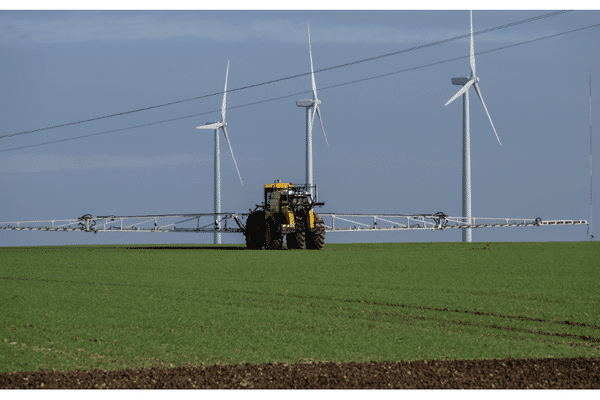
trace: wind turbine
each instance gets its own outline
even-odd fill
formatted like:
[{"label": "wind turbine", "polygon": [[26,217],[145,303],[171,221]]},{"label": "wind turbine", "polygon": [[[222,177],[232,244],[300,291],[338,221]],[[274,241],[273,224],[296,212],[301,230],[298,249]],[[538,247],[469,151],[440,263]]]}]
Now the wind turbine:
[{"label": "wind turbine", "polygon": [[[485,110],[500,145],[501,144],[490,116],[481,94],[478,84],[479,79],[476,75],[473,35],[472,10],[470,13],[471,25],[470,48],[470,57],[471,77],[452,78],[452,84],[462,86],[462,88],[444,105],[446,106],[463,94],[463,174],[462,187],[463,191],[462,202],[462,207],[463,217],[469,225],[471,222],[471,176],[470,153],[470,129],[469,106],[469,98],[468,91],[471,86],[474,86],[476,92]],[[471,228],[462,229],[462,242],[472,242],[472,236]]]},{"label": "wind turbine", "polygon": [[[311,66],[311,74],[313,99],[299,100],[296,103],[297,107],[306,107],[306,184],[309,188],[311,196],[314,200],[313,185],[312,139],[312,129],[315,113],[318,114],[327,145],[329,147],[322,121],[319,105],[322,102],[317,98],[317,94],[315,81],[310,40],[310,30],[307,22],[309,45],[309,51]],[[311,116],[311,111],[312,113],[312,119]]]},{"label": "wind turbine", "polygon": [[[221,216],[218,215],[221,211],[220,180],[220,158],[219,135],[219,130],[222,129],[230,150],[241,184],[244,185],[239,171],[227,133],[225,120],[226,108],[226,96],[229,62],[228,60],[223,100],[222,103],[221,118],[220,122],[207,123],[207,125],[199,126],[195,129],[214,129],[214,141],[215,145],[214,150],[214,203],[215,223],[215,229],[221,229]],[[214,232],[214,244],[221,244],[221,232]]]}]

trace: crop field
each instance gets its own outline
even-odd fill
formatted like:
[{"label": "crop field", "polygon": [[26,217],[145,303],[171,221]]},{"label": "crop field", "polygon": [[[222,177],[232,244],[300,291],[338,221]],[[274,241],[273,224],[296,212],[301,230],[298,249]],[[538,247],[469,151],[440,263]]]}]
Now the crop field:
[{"label": "crop field", "polygon": [[102,370],[242,364],[448,360],[529,359],[600,357],[600,248],[595,242],[527,243],[502,243],[431,243],[327,244],[324,250],[250,251],[243,247],[200,245],[16,247],[0,248],[0,372]]}]

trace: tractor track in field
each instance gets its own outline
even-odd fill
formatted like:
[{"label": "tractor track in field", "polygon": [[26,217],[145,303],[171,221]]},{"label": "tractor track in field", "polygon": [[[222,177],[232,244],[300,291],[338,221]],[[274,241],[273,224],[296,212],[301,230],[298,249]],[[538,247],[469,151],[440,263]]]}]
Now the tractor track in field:
[{"label": "tractor track in field", "polygon": [[[449,323],[449,324],[471,326],[481,328],[493,329],[532,334],[537,335],[553,337],[568,338],[584,342],[600,343],[600,338],[588,335],[579,335],[568,333],[564,333],[520,328],[493,324],[489,325],[468,321],[449,319],[442,319],[415,315],[376,311],[373,310],[345,309],[334,307],[324,307],[333,310],[370,314],[375,316],[384,315],[395,317],[402,317],[408,319],[431,320],[442,324]],[[505,316],[501,314],[493,313],[487,313],[476,311],[443,309],[431,307],[412,306],[400,304],[372,302],[368,301],[331,298],[311,296],[307,296],[280,294],[275,294],[276,296],[285,297],[292,297],[302,299],[308,299],[333,300],[343,302],[378,305],[436,311],[475,315],[480,316],[490,316],[509,319],[515,319],[521,321],[530,321],[546,323],[551,323],[570,326],[585,327],[596,329],[600,329],[597,325],[586,324],[567,321],[557,321],[518,316]],[[274,296],[272,294],[257,292],[243,292],[246,293]],[[341,315],[339,316],[353,319],[358,317],[352,315]],[[576,347],[579,343],[569,343],[567,343]],[[315,307],[314,305],[308,304],[309,307]]]},{"label": "tractor track in field", "polygon": [[584,327],[600,330],[600,326],[593,324],[589,324],[567,321],[569,320],[559,321],[535,318],[520,316],[514,316],[498,314],[498,313],[453,309],[417,306],[406,305],[404,304],[384,303],[357,300],[335,299],[344,302],[350,302],[361,303],[394,307],[411,308],[423,310],[429,310],[443,312],[448,312],[484,316],[490,316],[508,319],[514,319],[522,321],[531,321],[535,322],[559,324],[564,325]]},{"label": "tractor track in field", "polygon": [[[530,329],[526,329],[513,327],[506,327],[495,324],[489,325],[468,321],[456,320],[452,319],[450,320],[405,314],[371,311],[354,309],[345,309],[344,311],[358,312],[376,315],[386,315],[394,317],[402,317],[408,319],[416,319],[425,321],[427,320],[439,322],[441,326],[445,326],[446,323],[457,325],[471,326],[479,328],[485,328],[532,334],[537,335],[554,337],[569,338],[584,342],[589,342],[600,343],[600,338],[587,335],[578,335],[567,333],[553,332]],[[569,343],[568,344],[575,346],[579,346],[579,343]],[[348,314],[347,318],[358,318]]]},{"label": "tractor track in field", "polygon": [[[456,320],[450,320],[405,314],[370,311],[353,309],[346,309],[345,311],[361,312],[376,315],[386,315],[394,317],[403,317],[407,319],[414,319],[435,321],[441,323],[441,326],[445,326],[446,323],[457,325],[471,326],[479,328],[485,328],[532,334],[537,335],[554,337],[569,338],[584,342],[589,342],[600,343],[600,338],[587,335],[578,335],[566,333],[553,332],[502,326],[496,324],[488,325],[468,321]],[[578,343],[573,343],[569,342],[568,344],[574,346],[581,345]],[[348,315],[347,318],[358,318],[352,315]]]},{"label": "tractor track in field", "polygon": [[585,342],[591,342],[600,343],[600,338],[584,335],[577,335],[565,333],[561,333],[544,331],[525,329],[518,328],[512,327],[505,327],[494,324],[492,325],[486,325],[474,323],[468,321],[444,320],[444,322],[450,322],[454,324],[461,325],[465,325],[485,328],[489,328],[501,330],[505,330],[517,332],[528,333],[539,335],[556,337],[569,338],[579,340]]},{"label": "tractor track in field", "polygon": [[[51,282],[58,283],[82,284],[95,285],[118,286],[127,287],[142,287],[139,286],[111,283],[96,282],[76,281],[66,280],[48,279],[44,279],[13,277],[0,277],[0,279],[28,281],[51,283]],[[150,285],[145,287],[151,287]]]},{"label": "tractor track in field", "polygon": [[[361,300],[341,299],[333,297],[311,296],[306,296],[286,294],[275,294],[252,291],[242,291],[228,290],[233,292],[257,295],[288,297],[292,297],[302,299],[314,299],[332,301],[367,304],[382,306],[397,307],[413,309],[426,310],[484,316],[490,316],[508,319],[515,319],[521,321],[528,321],[590,328],[600,330],[600,326],[593,324],[587,324],[565,320],[561,321],[519,316],[502,315],[497,313],[454,309],[429,307],[401,304],[377,302]],[[131,285],[111,283],[64,280],[50,279],[43,279],[27,278],[7,276],[8,277],[0,276],[0,279],[24,281],[30,281],[50,283],[63,283],[78,284],[97,285],[145,288],[154,288],[153,286],[143,285]],[[593,338],[595,342],[600,339]]]},{"label": "tractor track in field", "polygon": [[[487,325],[474,322],[450,319],[450,320],[405,314],[391,313],[352,309],[348,309],[345,311],[350,311],[361,312],[376,315],[386,315],[398,317],[403,317],[411,319],[430,320],[440,322],[443,327],[444,323],[449,323],[459,325],[471,326],[481,328],[487,328],[517,332],[534,334],[539,335],[575,339],[584,342],[589,342],[600,343],[600,338],[587,335],[578,335],[566,333],[553,332],[502,326],[495,324]],[[351,315],[350,314],[349,318],[357,318]],[[572,343],[573,345],[577,345],[576,343]]]},{"label": "tractor track in field", "polygon": [[391,362],[306,362],[294,364],[281,363],[196,366],[182,366],[167,368],[154,367],[137,369],[16,372],[0,374],[0,389],[74,389],[78,388],[95,389],[313,389],[526,389],[600,389],[600,358],[571,358],[511,359],[483,360],[423,360]]},{"label": "tractor track in field", "polygon": [[[402,304],[377,302],[361,300],[343,299],[332,297],[306,296],[282,294],[277,294],[275,295],[286,297],[294,297],[302,299],[314,299],[354,303],[368,304],[375,305],[384,306],[405,308],[436,311],[443,312],[447,312],[483,316],[490,316],[508,319],[514,319],[522,321],[527,321],[565,325],[590,328],[600,330],[600,326],[593,324],[588,324],[576,322],[572,322],[567,320],[561,321],[536,318],[521,316],[502,315],[497,313],[465,310],[461,310],[445,308],[428,307]],[[273,295],[269,293],[251,292],[243,292],[247,293],[265,295]]]}]

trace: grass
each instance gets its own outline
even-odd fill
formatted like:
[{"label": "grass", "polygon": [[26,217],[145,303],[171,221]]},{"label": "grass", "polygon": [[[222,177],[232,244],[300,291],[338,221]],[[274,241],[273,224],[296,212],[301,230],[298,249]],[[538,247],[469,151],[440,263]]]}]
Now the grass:
[{"label": "grass", "polygon": [[431,359],[459,359],[600,356],[599,247],[594,242],[524,243],[483,243],[327,244],[324,251],[250,251],[220,250],[204,245],[194,249],[128,249],[123,246],[85,246],[0,248],[0,372],[102,368],[109,369],[196,364],[319,361],[369,361]]}]

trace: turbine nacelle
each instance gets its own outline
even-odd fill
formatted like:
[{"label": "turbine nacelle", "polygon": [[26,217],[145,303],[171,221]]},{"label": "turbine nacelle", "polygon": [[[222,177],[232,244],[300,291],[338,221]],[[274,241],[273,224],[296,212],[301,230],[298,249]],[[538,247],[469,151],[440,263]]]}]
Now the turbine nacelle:
[{"label": "turbine nacelle", "polygon": [[307,100],[300,100],[296,101],[297,106],[300,107],[311,107],[316,104],[316,105],[321,104],[321,101],[319,100],[305,99]]},{"label": "turbine nacelle", "polygon": [[[470,77],[460,77],[456,78],[452,78],[451,81],[453,85],[463,86],[469,82],[472,78]],[[479,78],[475,78],[477,83],[479,80]]]},{"label": "turbine nacelle", "polygon": [[196,127],[196,129],[218,129],[223,126],[225,126],[228,124],[225,122],[207,122],[205,125]]}]

